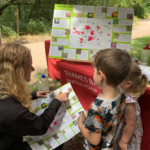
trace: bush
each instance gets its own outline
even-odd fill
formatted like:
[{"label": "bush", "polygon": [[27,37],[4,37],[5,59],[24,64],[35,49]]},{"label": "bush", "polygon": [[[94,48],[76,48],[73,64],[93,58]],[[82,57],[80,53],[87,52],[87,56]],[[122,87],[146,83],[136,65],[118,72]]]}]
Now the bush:
[{"label": "bush", "polygon": [[13,36],[17,36],[17,33],[10,28],[11,27],[3,26],[2,24],[1,28],[2,36],[5,37]]},{"label": "bush", "polygon": [[26,35],[27,33],[27,29],[28,23],[24,22],[19,22],[19,26],[20,30],[19,28],[20,32],[20,35]]},{"label": "bush", "polygon": [[150,6],[148,6],[145,8],[145,12],[148,17],[150,14]]},{"label": "bush", "polygon": [[140,18],[144,19],[145,17],[145,10],[144,5],[137,3],[134,5],[133,4],[134,11],[134,15],[138,17],[139,18]]},{"label": "bush", "polygon": [[[137,38],[132,40],[131,43],[131,49],[130,54],[131,58],[136,57],[140,60],[141,60],[141,56],[143,48],[145,45],[145,44],[150,42],[150,36],[144,36],[146,37]],[[150,65],[150,57],[149,60],[148,65]]]},{"label": "bush", "polygon": [[51,29],[50,27],[51,27],[50,23],[48,23],[43,19],[41,18],[40,20],[36,21],[31,19],[27,26],[27,33],[30,34],[35,34],[46,33],[50,33]]}]

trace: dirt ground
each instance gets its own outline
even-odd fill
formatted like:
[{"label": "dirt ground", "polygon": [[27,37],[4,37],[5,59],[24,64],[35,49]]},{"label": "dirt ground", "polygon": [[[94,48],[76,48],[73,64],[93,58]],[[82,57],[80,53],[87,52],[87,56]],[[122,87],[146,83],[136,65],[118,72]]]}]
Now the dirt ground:
[{"label": "dirt ground", "polygon": [[148,19],[144,20],[139,20],[138,23],[139,25],[135,27],[133,27],[132,35],[132,39],[139,38],[141,37],[150,35],[150,17],[149,15]]}]

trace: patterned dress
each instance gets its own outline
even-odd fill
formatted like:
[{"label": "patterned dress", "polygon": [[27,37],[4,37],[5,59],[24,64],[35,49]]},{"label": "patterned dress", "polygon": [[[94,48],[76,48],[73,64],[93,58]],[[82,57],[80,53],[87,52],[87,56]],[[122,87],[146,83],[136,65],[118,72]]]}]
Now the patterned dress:
[{"label": "patterned dress", "polygon": [[125,95],[120,89],[120,93],[116,98],[112,99],[107,99],[99,97],[96,98],[92,104],[91,104],[89,109],[87,118],[85,122],[85,128],[90,131],[93,132],[100,134],[102,135],[101,140],[99,144],[97,145],[93,145],[90,143],[85,139],[84,143],[83,145],[85,150],[112,150],[112,149],[114,142],[118,136],[118,135],[120,132],[123,122],[124,118],[125,106]]},{"label": "patterned dress", "polygon": [[[128,150],[140,150],[142,140],[143,132],[142,124],[141,120],[140,113],[141,112],[139,104],[136,99],[130,96],[131,95],[126,95],[126,103],[133,103],[135,104],[136,112],[135,111],[136,119],[136,123],[134,132],[132,137],[129,143],[128,144]],[[125,120],[124,123],[122,127],[121,131],[115,143],[113,150],[120,150],[119,146],[119,142],[122,136],[124,128],[126,124],[125,125]]]}]

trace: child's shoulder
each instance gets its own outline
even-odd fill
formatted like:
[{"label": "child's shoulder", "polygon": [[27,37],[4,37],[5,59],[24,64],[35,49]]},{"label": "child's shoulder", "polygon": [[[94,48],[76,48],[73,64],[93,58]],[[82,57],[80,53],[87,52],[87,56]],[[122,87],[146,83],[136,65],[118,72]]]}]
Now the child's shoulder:
[{"label": "child's shoulder", "polygon": [[92,103],[93,104],[91,104],[93,108],[94,106],[98,108],[101,107],[109,109],[113,108],[117,105],[118,101],[120,104],[124,103],[125,105],[125,102],[126,98],[124,93],[120,90],[120,93],[118,93],[118,96],[114,98],[110,99],[102,98],[100,97],[100,93],[96,98]]},{"label": "child's shoulder", "polygon": [[137,101],[135,98],[130,95],[126,94],[126,103],[136,103]]}]

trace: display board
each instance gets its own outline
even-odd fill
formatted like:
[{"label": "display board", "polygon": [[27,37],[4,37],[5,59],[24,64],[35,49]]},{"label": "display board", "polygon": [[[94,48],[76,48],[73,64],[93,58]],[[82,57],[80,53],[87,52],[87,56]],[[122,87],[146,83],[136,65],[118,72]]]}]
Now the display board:
[{"label": "display board", "polygon": [[53,22],[52,25],[51,41],[49,55],[50,58],[66,59],[81,60],[88,60],[97,52],[102,49],[109,48],[117,48],[124,49],[130,51],[131,38],[133,19],[134,13],[134,9],[130,8],[107,7],[101,6],[94,6],[72,5],[66,5],[56,4],[54,8]]},{"label": "display board", "polygon": [[85,112],[75,93],[72,88],[71,84],[69,83],[68,83],[63,86],[59,88],[51,93],[47,95],[47,98],[43,98],[33,101],[33,113],[36,113],[37,116],[41,115],[48,106],[53,101],[54,97],[58,96],[58,95],[69,91],[68,101],[63,103],[62,104],[55,117],[46,134],[42,136],[28,136],[24,137],[29,144],[33,150],[50,150],[55,148],[64,143],[73,137],[80,132],[79,127],[78,129],[78,124],[77,120],[79,116],[81,111],[83,111]]}]

